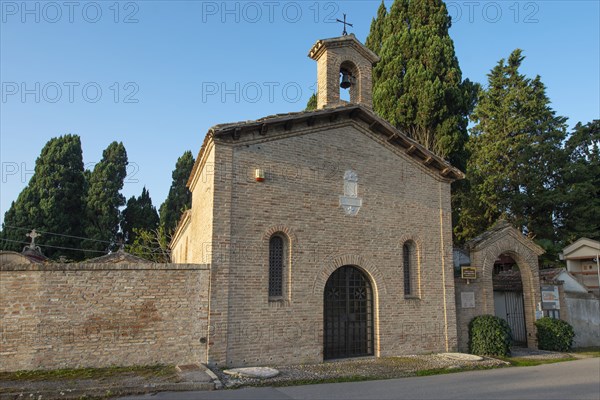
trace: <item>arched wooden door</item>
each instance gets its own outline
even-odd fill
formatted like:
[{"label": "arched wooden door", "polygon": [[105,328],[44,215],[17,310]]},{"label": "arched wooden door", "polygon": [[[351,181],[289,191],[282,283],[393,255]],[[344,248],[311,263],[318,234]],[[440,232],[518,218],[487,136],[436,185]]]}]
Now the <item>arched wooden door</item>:
[{"label": "arched wooden door", "polygon": [[371,285],[366,275],[359,269],[353,266],[343,266],[335,271],[329,278],[325,286],[324,299],[324,359],[344,358],[373,355],[373,293]]}]

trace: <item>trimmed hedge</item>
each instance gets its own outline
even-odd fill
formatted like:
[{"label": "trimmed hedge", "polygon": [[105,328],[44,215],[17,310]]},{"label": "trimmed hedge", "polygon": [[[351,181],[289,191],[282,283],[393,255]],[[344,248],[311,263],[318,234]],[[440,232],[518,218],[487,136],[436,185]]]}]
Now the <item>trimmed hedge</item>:
[{"label": "trimmed hedge", "polygon": [[510,353],[510,346],[512,342],[512,338],[510,326],[504,319],[491,315],[483,315],[473,318],[469,324],[469,348],[471,354],[495,356],[508,356]]},{"label": "trimmed hedge", "polygon": [[540,350],[560,351],[564,352],[570,350],[572,346],[575,334],[571,325],[563,320],[544,317],[535,322],[537,333],[538,346]]}]

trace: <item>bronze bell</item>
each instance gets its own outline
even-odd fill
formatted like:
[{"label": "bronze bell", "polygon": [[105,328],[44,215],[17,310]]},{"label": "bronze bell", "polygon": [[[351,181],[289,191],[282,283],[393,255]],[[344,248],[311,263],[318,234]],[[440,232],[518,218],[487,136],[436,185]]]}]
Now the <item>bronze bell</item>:
[{"label": "bronze bell", "polygon": [[344,89],[348,89],[351,85],[350,76],[348,72],[343,70],[341,71],[342,75],[342,79],[341,80],[340,87]]}]

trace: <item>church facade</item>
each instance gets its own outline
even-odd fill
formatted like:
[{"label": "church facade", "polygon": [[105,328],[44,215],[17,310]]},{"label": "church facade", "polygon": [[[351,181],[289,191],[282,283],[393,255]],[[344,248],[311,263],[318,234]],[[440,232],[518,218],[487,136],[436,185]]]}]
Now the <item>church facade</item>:
[{"label": "church facade", "polygon": [[[351,35],[317,41],[308,55],[318,63],[318,110],[271,116],[254,121],[218,125],[209,129],[188,182],[193,206],[183,216],[171,242],[173,263],[209,265],[208,306],[206,324],[206,363],[225,366],[313,363],[329,359],[362,356],[385,356],[457,350],[456,310],[453,272],[450,186],[453,181],[464,177],[462,173],[373,113],[371,71],[378,57]],[[350,93],[350,101],[340,100],[340,73]]]}]

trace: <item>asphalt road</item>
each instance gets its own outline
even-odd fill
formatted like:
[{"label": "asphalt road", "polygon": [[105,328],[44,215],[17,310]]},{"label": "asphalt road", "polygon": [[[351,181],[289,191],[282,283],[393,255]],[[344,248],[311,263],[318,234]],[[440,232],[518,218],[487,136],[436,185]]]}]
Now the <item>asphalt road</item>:
[{"label": "asphalt road", "polygon": [[221,399],[399,399],[455,399],[466,400],[527,399],[560,400],[581,399],[600,400],[600,357],[581,360],[536,366],[465,372],[451,374],[377,381],[325,384],[275,388],[252,388],[203,392],[168,392],[151,395],[123,398],[130,400],[150,400],[167,399],[172,400]]}]

